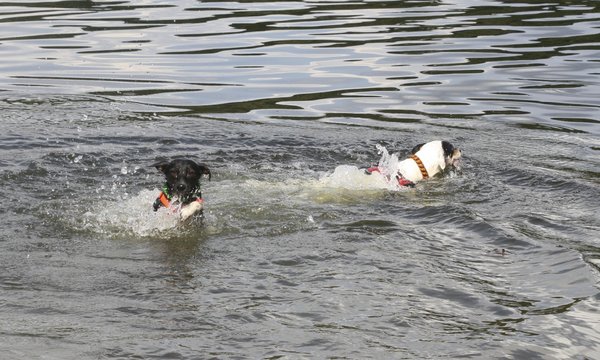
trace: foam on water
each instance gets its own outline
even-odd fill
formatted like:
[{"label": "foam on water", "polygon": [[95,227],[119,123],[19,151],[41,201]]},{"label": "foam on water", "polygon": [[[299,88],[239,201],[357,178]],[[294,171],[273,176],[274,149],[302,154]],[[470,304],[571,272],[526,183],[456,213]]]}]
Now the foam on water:
[{"label": "foam on water", "polygon": [[[392,175],[397,172],[399,159],[397,154],[390,154],[384,146],[377,145],[378,152],[381,156],[377,164],[380,172],[375,172],[370,175],[363,169],[353,165],[339,165],[333,171],[317,178],[300,177],[288,174],[283,178],[276,178],[269,180],[246,179],[241,182],[237,179],[223,180],[211,186],[209,197],[214,198],[216,203],[209,204],[205,212],[209,224],[203,223],[204,227],[218,226],[208,232],[217,232],[237,228],[246,228],[248,219],[259,217],[263,213],[289,223],[298,217],[293,209],[300,207],[308,201],[313,203],[340,202],[359,202],[364,200],[367,191],[376,196],[382,191],[401,191],[407,188],[398,186]],[[156,189],[149,190],[145,189],[134,195],[124,195],[97,201],[94,207],[88,209],[81,215],[76,228],[112,236],[126,235],[162,237],[171,230],[182,231],[176,210],[161,208],[156,212],[152,211],[151,206],[160,190]],[[217,218],[222,217],[230,220]]]},{"label": "foam on water", "polygon": [[164,231],[175,228],[178,224],[179,215],[171,210],[162,208],[155,212],[152,210],[151,205],[160,191],[156,189],[154,190],[142,190],[137,195],[118,200],[106,201],[102,202],[90,210],[83,214],[83,229],[90,230],[100,233],[107,234],[130,233],[141,236],[147,236],[156,235]]},{"label": "foam on water", "polygon": [[349,190],[369,190],[388,189],[390,188],[390,184],[383,175],[376,173],[369,175],[365,172],[365,169],[361,169],[355,166],[349,165],[341,165],[336,167],[333,173],[325,175],[316,182],[315,182],[314,186],[320,188],[344,189]]},{"label": "foam on water", "polygon": [[396,191],[406,189],[398,185],[394,178],[395,175],[398,171],[398,162],[399,164],[398,154],[389,154],[388,150],[380,144],[376,145],[378,152],[381,156],[377,165],[379,172],[374,172],[368,175],[365,170],[351,165],[341,165],[336,167],[333,173],[324,176],[318,180],[316,186],[323,188],[336,188],[350,190],[387,190]]},{"label": "foam on water", "polygon": [[[235,181],[224,181],[212,193],[219,198],[236,203],[240,209],[250,204],[255,204],[257,208],[274,207],[303,207],[307,205],[307,201],[320,204],[325,203],[355,203],[364,201],[366,196],[378,198],[382,193],[391,191],[396,192],[405,191],[409,188],[398,185],[393,175],[397,172],[399,159],[397,154],[390,154],[384,146],[377,145],[378,152],[381,156],[377,164],[380,171],[367,174],[363,168],[347,164],[337,166],[332,172],[308,175],[304,169],[301,174],[280,174],[281,177],[266,179],[247,179],[240,183]],[[236,207],[231,207],[231,211],[236,211]],[[276,213],[281,215],[280,210]]]},{"label": "foam on water", "polygon": [[[355,191],[401,191],[407,188],[399,186],[392,175],[397,173],[399,160],[397,154],[390,154],[384,146],[377,145],[378,152],[381,156],[377,164],[379,171],[371,174],[366,173],[364,168],[346,164],[337,166],[333,171],[322,174],[315,173],[307,176],[305,170],[302,170],[302,175],[288,174],[281,174],[281,177],[273,177],[269,179],[246,179],[240,183],[235,181],[223,181],[217,188],[213,189],[213,193],[220,192],[220,198],[227,198],[231,201],[238,201],[242,198],[251,203],[260,204],[269,203],[269,199],[282,198],[291,204],[305,200],[308,194],[339,194],[340,190],[350,194]],[[363,198],[361,194],[357,199]],[[231,193],[236,195],[231,197]]]}]

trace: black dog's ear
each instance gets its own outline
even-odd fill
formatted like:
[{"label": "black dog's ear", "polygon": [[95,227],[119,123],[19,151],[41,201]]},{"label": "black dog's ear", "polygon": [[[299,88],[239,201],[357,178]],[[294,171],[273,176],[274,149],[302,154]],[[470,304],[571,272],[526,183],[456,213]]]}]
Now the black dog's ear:
[{"label": "black dog's ear", "polygon": [[425,143],[422,143],[417,145],[411,150],[411,154],[415,154],[420,150],[423,145],[425,145]]},{"label": "black dog's ear", "polygon": [[208,175],[209,181],[211,180],[211,172],[209,168],[203,163],[199,164],[196,164],[196,171],[202,175]]},{"label": "black dog's ear", "polygon": [[169,162],[161,161],[150,166],[154,167],[160,171],[160,172],[165,173],[167,172],[170,166],[170,164]]}]

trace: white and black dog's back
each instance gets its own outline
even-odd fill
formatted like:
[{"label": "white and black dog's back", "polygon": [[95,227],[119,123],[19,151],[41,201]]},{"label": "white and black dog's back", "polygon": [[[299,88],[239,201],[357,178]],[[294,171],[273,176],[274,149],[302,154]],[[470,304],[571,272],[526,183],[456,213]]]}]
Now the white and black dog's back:
[{"label": "white and black dog's back", "polygon": [[462,154],[460,150],[447,141],[438,140],[420,144],[412,148],[411,155],[406,159],[398,162],[386,167],[381,164],[371,167],[366,170],[367,175],[376,172],[385,176],[388,181],[394,181],[399,186],[413,186],[418,182],[434,176],[439,173],[443,172],[448,166],[455,166]]},{"label": "white and black dog's back", "polygon": [[401,161],[398,165],[398,172],[406,179],[413,182],[417,182],[434,176],[439,173],[444,171],[447,166],[455,166],[462,154],[460,150],[454,147],[450,142],[437,140],[417,145],[412,149],[410,158]]}]

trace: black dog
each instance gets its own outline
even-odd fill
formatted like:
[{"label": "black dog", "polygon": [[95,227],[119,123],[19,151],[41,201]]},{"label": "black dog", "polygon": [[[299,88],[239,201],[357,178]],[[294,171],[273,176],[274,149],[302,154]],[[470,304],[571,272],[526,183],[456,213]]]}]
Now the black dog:
[{"label": "black dog", "polygon": [[176,204],[181,205],[180,213],[182,221],[203,210],[203,202],[200,184],[200,180],[203,175],[207,175],[211,180],[211,173],[209,168],[204,164],[198,164],[191,160],[178,159],[170,162],[160,162],[153,165],[166,176],[166,180],[158,197],[152,205],[155,212],[162,206],[168,208],[172,205],[171,201],[176,197]]}]

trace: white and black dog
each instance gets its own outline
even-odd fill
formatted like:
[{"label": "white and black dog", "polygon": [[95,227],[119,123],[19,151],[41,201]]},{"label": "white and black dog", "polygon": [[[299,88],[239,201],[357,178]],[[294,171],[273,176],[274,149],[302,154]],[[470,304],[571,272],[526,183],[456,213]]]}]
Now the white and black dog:
[{"label": "white and black dog", "polygon": [[202,213],[203,207],[203,200],[200,185],[200,180],[203,175],[208,175],[209,181],[211,177],[210,169],[204,164],[198,164],[191,160],[178,159],[170,162],[160,162],[152,165],[164,174],[166,179],[161,192],[152,205],[155,212],[162,206],[174,209],[174,212],[178,212],[182,221],[186,220],[195,214]]},{"label": "white and black dog", "polygon": [[389,181],[393,178],[397,181],[399,186],[413,186],[418,182],[432,177],[439,173],[443,172],[449,166],[455,167],[462,155],[462,152],[447,141],[441,141],[439,140],[417,145],[412,149],[410,157],[397,163],[396,169],[385,169],[388,171],[383,171],[377,165],[366,169],[366,174],[371,174],[375,171],[387,176]]}]

